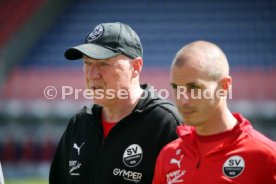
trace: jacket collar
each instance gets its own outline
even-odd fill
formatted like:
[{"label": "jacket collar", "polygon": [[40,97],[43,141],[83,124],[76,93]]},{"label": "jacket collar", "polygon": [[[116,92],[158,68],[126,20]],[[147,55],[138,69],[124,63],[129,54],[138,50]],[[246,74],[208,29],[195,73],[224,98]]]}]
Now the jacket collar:
[{"label": "jacket collar", "polygon": [[[242,134],[243,132],[245,133],[249,131],[253,128],[249,121],[240,114],[236,113],[233,114],[233,115],[237,120],[238,123],[237,124],[231,131],[231,136],[232,134],[235,139],[236,140],[229,139],[229,141],[235,141],[231,143],[240,141],[246,134]],[[194,139],[196,135],[196,131],[194,127],[184,125],[177,127],[177,133],[179,137],[187,143],[191,143],[194,142]]]}]

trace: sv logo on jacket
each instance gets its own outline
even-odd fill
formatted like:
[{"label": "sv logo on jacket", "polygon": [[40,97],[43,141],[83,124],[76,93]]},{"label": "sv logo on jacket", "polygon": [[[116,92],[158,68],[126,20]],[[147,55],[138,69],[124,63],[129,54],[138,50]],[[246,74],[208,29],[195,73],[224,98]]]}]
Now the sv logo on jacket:
[{"label": "sv logo on jacket", "polygon": [[[123,155],[122,160],[125,166],[132,168],[136,167],[141,161],[143,157],[143,152],[141,146],[137,144],[132,144],[126,148]],[[139,172],[124,169],[116,168],[113,171],[113,175],[116,176],[122,177],[124,180],[131,181],[137,183],[139,183],[142,179],[143,174]]]},{"label": "sv logo on jacket", "polygon": [[240,175],[243,171],[245,167],[245,163],[243,158],[241,156],[235,155],[237,156],[232,156],[226,160],[223,166],[223,171],[224,175],[230,178],[234,178]]},{"label": "sv logo on jacket", "polygon": [[133,144],[129,146],[128,147],[125,151],[123,155],[123,163],[128,167],[134,167],[138,165],[141,161],[143,156],[142,148],[137,144]]}]

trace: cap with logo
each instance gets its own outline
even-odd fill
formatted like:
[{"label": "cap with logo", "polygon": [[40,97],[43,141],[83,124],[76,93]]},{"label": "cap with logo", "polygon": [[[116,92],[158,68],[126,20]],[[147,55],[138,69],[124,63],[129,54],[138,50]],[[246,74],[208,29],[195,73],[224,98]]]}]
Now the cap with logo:
[{"label": "cap with logo", "polygon": [[129,26],[119,22],[114,23],[102,23],[97,26],[86,36],[84,44],[73,47],[66,50],[64,55],[67,59],[72,60],[80,59],[85,55],[91,58],[96,59],[107,59],[115,56],[121,54],[123,54],[131,58],[142,57],[143,53],[142,45],[140,40],[138,36],[134,30]]}]

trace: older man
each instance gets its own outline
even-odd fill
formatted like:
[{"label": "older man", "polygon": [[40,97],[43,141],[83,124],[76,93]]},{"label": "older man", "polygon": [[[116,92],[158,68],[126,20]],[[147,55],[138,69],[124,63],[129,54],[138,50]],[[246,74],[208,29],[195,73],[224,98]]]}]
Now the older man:
[{"label": "older man", "polygon": [[159,152],[164,145],[177,138],[176,133],[176,128],[181,122],[180,116],[177,115],[177,109],[171,104],[151,92],[148,85],[140,85],[139,80],[139,76],[142,70],[143,63],[142,54],[142,46],[138,35],[127,24],[118,23],[103,23],[95,27],[86,37],[84,44],[68,49],[65,53],[65,57],[70,60],[83,59],[84,78],[86,86],[95,104],[90,107],[86,107],[72,118],[59,144],[51,166],[50,175],[50,184],[121,184],[140,183],[147,184],[151,183],[153,177],[155,161]]}]

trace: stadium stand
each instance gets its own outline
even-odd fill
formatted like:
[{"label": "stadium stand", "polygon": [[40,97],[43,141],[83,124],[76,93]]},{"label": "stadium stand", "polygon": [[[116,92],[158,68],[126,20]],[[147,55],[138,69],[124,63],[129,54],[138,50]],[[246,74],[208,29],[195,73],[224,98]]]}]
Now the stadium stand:
[{"label": "stadium stand", "polygon": [[2,25],[0,31],[0,48],[1,46],[2,45],[6,43],[16,30],[22,26],[26,20],[27,20],[41,7],[44,2],[44,0],[27,0],[23,1],[7,0],[3,0],[1,1],[0,2],[0,25]]},{"label": "stadium stand", "polygon": [[83,35],[89,30],[91,25],[95,25],[100,22],[117,21],[125,22],[131,25],[139,34],[144,46],[144,57],[146,66],[168,66],[176,50],[186,43],[199,39],[210,40],[220,45],[225,51],[229,57],[230,65],[247,68],[258,67],[269,69],[271,66],[275,66],[275,48],[271,40],[275,40],[275,13],[276,4],[273,0],[266,1],[254,0],[249,3],[246,1],[222,1],[214,0],[208,1],[200,0],[196,2],[189,0],[182,1],[178,0],[168,1],[151,1],[143,0],[138,3],[120,0],[115,3],[111,3],[108,1],[82,1],[72,1],[73,6],[68,7],[63,16],[59,17],[56,24],[37,44],[33,49],[29,56],[21,63],[21,67],[62,67],[69,66],[64,60],[63,53],[66,48],[72,45],[77,44],[83,41]]},{"label": "stadium stand", "polygon": [[[275,25],[276,5],[275,1],[263,1],[255,0],[250,3],[246,1],[222,1],[214,0],[208,1],[200,0],[196,3],[190,0],[182,1],[178,0],[157,2],[144,0],[135,3],[121,0],[115,3],[111,3],[108,1],[73,1],[71,6],[67,8],[62,16],[58,17],[55,25],[39,40],[29,53],[15,69],[11,72],[5,85],[4,97],[16,97],[29,99],[41,97],[41,90],[45,85],[44,81],[50,82],[57,86],[61,83],[66,83],[68,69],[74,73],[73,69],[77,70],[76,76],[69,79],[75,81],[71,83],[79,87],[79,71],[81,67],[81,62],[67,62],[63,56],[64,50],[68,47],[75,45],[83,41],[83,37],[90,28],[91,25],[95,25],[101,22],[116,21],[126,22],[132,26],[137,31],[140,36],[144,46],[144,52],[145,72],[146,79],[151,78],[160,78],[155,76],[148,76],[147,69],[151,70],[168,69],[171,61],[176,51],[183,45],[191,41],[200,39],[213,41],[222,47],[228,57],[235,80],[237,75],[237,86],[241,86],[245,84],[238,81],[242,78],[250,76],[257,80],[272,80],[266,76],[274,76],[276,65],[276,49],[273,45],[276,38],[276,29]],[[235,93],[237,97],[255,98],[249,85],[249,88],[244,87],[241,92],[241,88],[235,87]],[[267,96],[264,92],[263,96],[258,95],[258,98],[275,99],[274,94]],[[59,75],[58,80],[52,80],[57,73]],[[38,84],[42,78],[42,83],[37,87],[32,84]],[[35,77],[39,71],[41,73],[39,78]],[[268,86],[262,86],[266,92]],[[31,85],[32,91],[26,90]],[[165,72],[159,75],[166,76]],[[26,93],[20,93],[23,89]],[[163,83],[160,81],[154,81],[158,83]],[[265,85],[263,82],[258,85]],[[275,92],[275,88],[271,90]],[[12,93],[10,89],[14,90]]]}]

